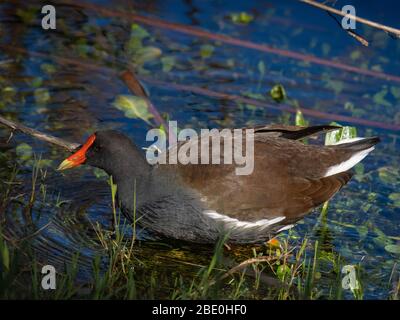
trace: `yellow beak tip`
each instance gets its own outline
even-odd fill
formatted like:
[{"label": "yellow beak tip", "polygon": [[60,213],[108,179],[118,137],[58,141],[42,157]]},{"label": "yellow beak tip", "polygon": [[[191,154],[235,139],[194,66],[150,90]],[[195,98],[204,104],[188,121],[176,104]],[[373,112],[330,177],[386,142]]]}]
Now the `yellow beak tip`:
[{"label": "yellow beak tip", "polygon": [[60,171],[68,169],[74,167],[74,163],[72,161],[68,160],[64,160],[59,166],[57,169],[57,171]]}]

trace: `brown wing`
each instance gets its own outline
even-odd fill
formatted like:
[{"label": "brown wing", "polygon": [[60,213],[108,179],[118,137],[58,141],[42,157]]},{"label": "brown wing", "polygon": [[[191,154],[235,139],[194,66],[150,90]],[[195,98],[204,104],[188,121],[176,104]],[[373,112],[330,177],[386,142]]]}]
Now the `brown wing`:
[{"label": "brown wing", "polygon": [[305,145],[301,142],[280,138],[261,135],[256,137],[255,145],[254,170],[251,175],[236,175],[235,171],[236,165],[178,165],[179,175],[186,184],[200,193],[204,202],[209,209],[245,221],[254,221],[283,215],[287,217],[286,223],[298,220],[313,208],[329,199],[351,178],[351,174],[347,172],[328,177],[324,177],[327,168],[340,162],[348,156],[345,150],[337,149],[329,147]]}]

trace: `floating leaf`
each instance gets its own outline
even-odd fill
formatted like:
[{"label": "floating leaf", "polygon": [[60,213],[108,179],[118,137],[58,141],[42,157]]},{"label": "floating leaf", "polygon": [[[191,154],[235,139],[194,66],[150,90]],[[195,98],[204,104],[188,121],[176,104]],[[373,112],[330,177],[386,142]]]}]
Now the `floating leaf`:
[{"label": "floating leaf", "polygon": [[368,233],[368,231],[369,231],[367,226],[364,225],[357,228],[357,230],[359,234],[360,240],[364,240],[366,237]]},{"label": "floating leaf", "polygon": [[41,63],[40,69],[44,72],[48,74],[52,74],[56,72],[56,68],[55,65],[47,63],[43,63],[42,65]]},{"label": "floating leaf", "polygon": [[35,165],[39,168],[52,167],[53,163],[53,160],[49,159],[41,159],[37,160],[32,160],[32,162],[28,162],[28,164],[33,166]]},{"label": "floating leaf", "polygon": [[355,174],[355,178],[357,181],[361,181],[363,179],[365,168],[364,169],[364,164],[360,162],[359,164],[358,162],[358,164],[354,166]]},{"label": "floating leaf", "polygon": [[4,101],[12,103],[13,100],[16,95],[17,90],[13,87],[7,86],[3,88],[2,88],[1,92],[1,96]]},{"label": "floating leaf", "polygon": [[100,179],[106,177],[108,177],[107,173],[103,170],[98,168],[94,168],[93,172],[96,178]]},{"label": "floating leaf", "polygon": [[390,200],[395,201],[400,200],[400,193],[392,193],[389,195],[389,199],[392,199]]},{"label": "floating leaf", "polygon": [[361,56],[361,51],[357,50],[353,51],[350,55],[350,57],[352,60],[356,60],[360,58]]},{"label": "floating leaf", "polygon": [[375,226],[374,229],[374,231],[377,235],[377,237],[373,238],[374,243],[381,247],[385,247],[389,245],[392,245],[392,242],[385,233]]},{"label": "floating leaf", "polygon": [[90,51],[91,51],[91,47],[88,43],[87,39],[85,38],[78,38],[75,43],[74,47],[79,56],[83,57],[87,57]]},{"label": "floating leaf", "polygon": [[323,43],[322,46],[322,51],[324,56],[327,56],[329,53],[331,49],[331,47],[329,43]]},{"label": "floating leaf", "polygon": [[390,253],[396,254],[400,254],[400,245],[396,245],[390,244],[385,246],[385,250]]},{"label": "floating leaf", "polygon": [[381,105],[385,107],[391,107],[392,105],[389,101],[385,99],[386,96],[388,92],[388,90],[385,86],[381,91],[377,93],[373,96],[373,100],[375,104]]},{"label": "floating leaf", "polygon": [[43,79],[40,77],[34,77],[36,78],[32,79],[31,84],[32,87],[36,88],[40,87],[43,83]]},{"label": "floating leaf", "polygon": [[131,27],[131,37],[134,37],[139,39],[143,39],[148,37],[151,35],[147,32],[148,31],[139,25],[137,24],[132,24]]},{"label": "floating leaf", "polygon": [[255,99],[260,99],[260,100],[264,98],[264,96],[263,95],[259,93],[246,92],[242,93],[247,97],[249,97]]},{"label": "floating leaf", "polygon": [[153,118],[153,115],[149,112],[147,103],[145,99],[140,97],[129,95],[119,95],[116,99],[113,104],[116,108],[124,112],[125,116],[129,118],[137,118],[141,119],[150,125],[149,119]]},{"label": "floating leaf", "polygon": [[379,72],[383,72],[383,69],[381,65],[373,65],[371,68],[371,70],[377,71]]},{"label": "floating leaf", "polygon": [[209,44],[204,44],[206,45],[202,45],[200,49],[200,55],[203,59],[211,57],[214,51],[214,46],[213,46]]},{"label": "floating leaf", "polygon": [[27,8],[23,8],[25,9],[18,8],[16,11],[16,15],[22,20],[24,24],[28,24],[33,23],[33,22],[36,18],[37,14],[37,8],[31,7]]},{"label": "floating leaf", "polygon": [[400,99],[400,87],[396,87],[392,86],[390,90],[391,94],[397,99]]},{"label": "floating leaf", "polygon": [[35,88],[34,95],[36,103],[43,105],[43,104],[47,104],[47,103],[50,99],[50,95],[48,89],[44,88],[37,88],[36,90]]},{"label": "floating leaf", "polygon": [[349,101],[346,101],[344,105],[345,110],[348,110],[352,112],[354,111],[355,107],[353,103]]},{"label": "floating leaf", "polygon": [[33,154],[31,146],[25,143],[20,143],[16,148],[16,153],[19,159],[23,160],[21,161],[26,161],[32,158],[32,154]]},{"label": "floating leaf", "polygon": [[279,103],[286,99],[287,96],[284,87],[280,84],[276,84],[278,85],[274,85],[270,91],[270,95],[275,101]]},{"label": "floating leaf", "polygon": [[252,21],[254,20],[254,16],[245,12],[241,12],[239,13],[234,13],[230,14],[231,21],[234,23],[239,24],[248,24]]},{"label": "floating leaf", "polygon": [[301,27],[297,27],[299,28],[295,28],[292,33],[291,36],[292,37],[294,37],[302,33],[303,32],[303,28]]},{"label": "floating leaf", "polygon": [[392,193],[389,195],[389,199],[393,201],[395,206],[398,207],[400,207],[400,193],[398,192],[394,193]]},{"label": "floating leaf", "polygon": [[296,111],[295,124],[297,126],[308,126],[308,121],[306,121],[301,111],[299,110]]},{"label": "floating leaf", "polygon": [[172,56],[161,57],[162,68],[163,72],[170,72],[173,68],[175,64],[175,58]]},{"label": "floating leaf", "polygon": [[235,65],[235,60],[232,58],[230,58],[226,60],[226,63],[228,67],[233,68]]},{"label": "floating leaf", "polygon": [[397,178],[399,173],[397,169],[392,167],[382,167],[378,169],[378,175],[381,181],[387,184],[395,184],[398,182],[398,178]]},{"label": "floating leaf", "polygon": [[258,70],[260,74],[258,84],[257,86],[257,90],[259,90],[261,86],[262,79],[264,78],[266,70],[265,64],[261,59],[258,64]]},{"label": "floating leaf", "polygon": [[262,77],[265,75],[266,69],[264,61],[260,60],[258,64],[258,70],[260,74],[261,78]]},{"label": "floating leaf", "polygon": [[337,96],[339,94],[343,91],[344,85],[344,83],[342,81],[334,80],[330,80],[327,85],[327,87],[333,89],[333,90]]},{"label": "floating leaf", "polygon": [[[135,62],[139,64],[142,61],[137,62],[136,60],[140,60],[139,57],[140,57],[140,53],[139,51],[143,49],[143,45],[142,43],[143,39],[144,39],[150,36],[148,32],[138,24],[132,24],[131,28],[131,32],[129,40],[126,45],[126,50],[127,54],[133,56]],[[114,42],[116,41],[113,38]]]},{"label": "floating leaf", "polygon": [[[355,127],[345,126],[337,130],[329,131],[331,132],[326,133],[325,138],[325,145],[331,145],[336,144],[341,141],[344,140],[355,138],[357,137],[357,131]],[[331,124],[340,126],[340,124],[334,123]]]},{"label": "floating leaf", "polygon": [[345,126],[338,130],[341,131],[341,136],[339,141],[342,140],[350,139],[358,137],[357,136],[357,131],[356,127],[346,126]]},{"label": "floating leaf", "polygon": [[161,49],[157,48],[159,47],[147,46],[149,47],[145,47],[138,49],[134,55],[133,59],[136,64],[141,65],[149,61],[154,60],[160,57],[162,53]]}]

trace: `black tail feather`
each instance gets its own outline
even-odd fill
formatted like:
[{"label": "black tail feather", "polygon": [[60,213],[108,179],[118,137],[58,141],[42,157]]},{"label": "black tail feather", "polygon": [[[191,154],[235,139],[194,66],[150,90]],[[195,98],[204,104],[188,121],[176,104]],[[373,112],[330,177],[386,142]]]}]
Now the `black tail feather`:
[{"label": "black tail feather", "polygon": [[275,125],[268,126],[260,127],[255,128],[255,132],[280,132],[281,134],[280,136],[287,139],[296,140],[302,139],[317,133],[322,133],[334,130],[340,129],[341,127],[329,125],[322,125],[306,127],[293,126]]},{"label": "black tail feather", "polygon": [[337,148],[341,148],[349,150],[356,152],[368,149],[374,146],[381,141],[379,137],[367,137],[369,138],[364,138],[361,140],[356,141],[347,143],[338,144],[333,146]]}]

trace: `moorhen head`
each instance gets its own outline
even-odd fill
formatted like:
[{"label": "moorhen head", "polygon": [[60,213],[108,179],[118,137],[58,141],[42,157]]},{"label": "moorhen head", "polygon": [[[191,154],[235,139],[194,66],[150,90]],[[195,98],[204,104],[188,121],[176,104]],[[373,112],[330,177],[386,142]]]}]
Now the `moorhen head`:
[{"label": "moorhen head", "polygon": [[[248,175],[236,175],[234,164],[168,164],[150,165],[139,148],[126,136],[114,130],[99,131],[91,135],[79,150],[62,162],[58,169],[62,170],[86,164],[103,169],[112,177],[117,186],[117,196],[122,212],[132,222],[135,218],[137,223],[154,234],[159,236],[200,243],[213,243],[224,233],[229,233],[229,243],[253,243],[265,241],[273,237],[278,233],[291,227],[314,208],[328,200],[350,180],[352,174],[349,170],[374,149],[374,145],[379,142],[379,137],[359,138],[336,145],[324,146],[305,144],[299,140],[314,134],[338,128],[330,126],[298,127],[294,126],[271,125],[254,128],[254,171]],[[198,143],[195,139],[180,143]]]}]

